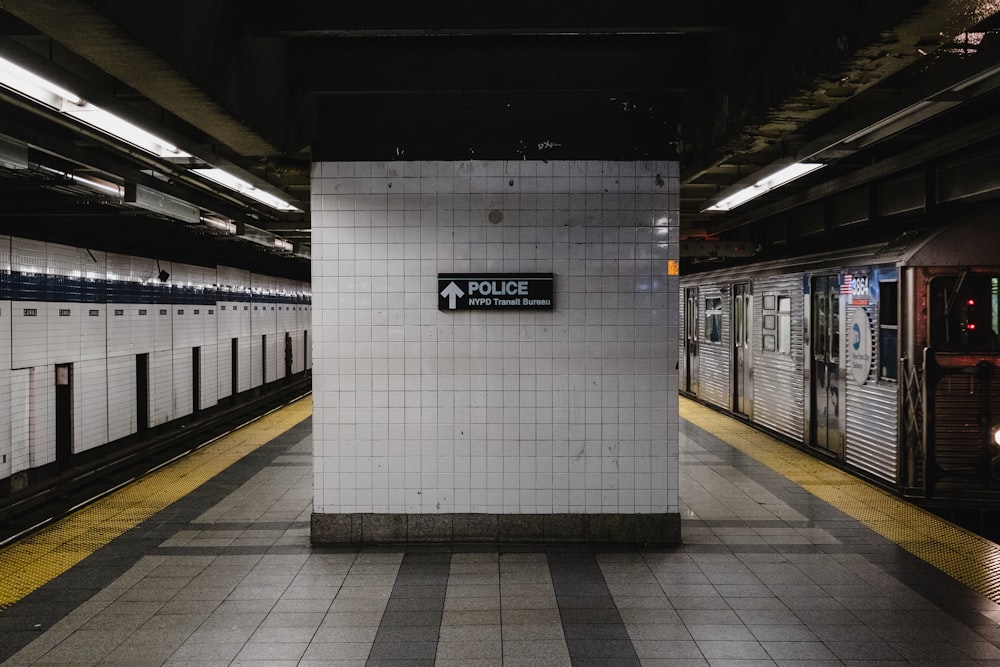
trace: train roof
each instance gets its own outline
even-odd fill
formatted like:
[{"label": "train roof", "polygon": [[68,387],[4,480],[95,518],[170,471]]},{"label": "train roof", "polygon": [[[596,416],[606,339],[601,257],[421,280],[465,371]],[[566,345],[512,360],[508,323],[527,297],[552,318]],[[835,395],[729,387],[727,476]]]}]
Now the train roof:
[{"label": "train roof", "polygon": [[695,280],[703,276],[722,277],[764,274],[776,271],[801,271],[837,267],[850,267],[871,264],[893,264],[901,266],[1000,266],[1000,212],[990,209],[968,214],[954,221],[931,229],[909,230],[889,240],[817,252],[811,252],[761,260],[715,270],[708,268],[684,274],[681,280]]},{"label": "train roof", "polygon": [[969,215],[955,222],[921,237],[907,247],[898,260],[900,264],[910,266],[1000,266],[1000,213],[993,207]]}]

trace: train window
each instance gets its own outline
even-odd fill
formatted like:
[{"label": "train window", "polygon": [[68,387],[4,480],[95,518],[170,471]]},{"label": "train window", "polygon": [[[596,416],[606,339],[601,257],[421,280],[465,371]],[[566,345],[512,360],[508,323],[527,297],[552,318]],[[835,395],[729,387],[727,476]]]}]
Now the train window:
[{"label": "train window", "polygon": [[898,282],[879,282],[879,369],[880,379],[894,382],[898,380]]},{"label": "train window", "polygon": [[829,330],[828,315],[828,299],[825,293],[814,291],[812,296],[813,316],[813,325],[812,332],[813,336],[812,347],[813,354],[818,358],[826,356]]},{"label": "train window", "polygon": [[787,295],[768,294],[763,296],[763,322],[762,326],[763,330],[762,347],[765,352],[774,352],[787,356],[791,354],[791,298]]},{"label": "train window", "polygon": [[722,323],[722,298],[706,298],[705,303],[705,341],[719,343],[722,339],[721,331]]},{"label": "train window", "polygon": [[791,298],[788,296],[779,296],[777,302],[777,352],[783,355],[791,355]]},{"label": "train window", "polygon": [[841,349],[840,344],[840,322],[839,297],[835,295],[829,295],[829,315],[831,324],[830,331],[829,348],[828,353],[830,361],[835,362],[839,361]]},{"label": "train window", "polygon": [[734,304],[733,333],[734,342],[737,347],[741,346],[744,341],[744,334],[746,318],[745,307],[745,300],[740,296],[736,296]]},{"label": "train window", "polygon": [[1000,285],[1000,279],[995,277],[991,279],[991,310],[992,308],[991,325],[995,334],[1000,334],[1000,294],[998,294],[998,285]]},{"label": "train window", "polygon": [[998,289],[1000,277],[980,274],[974,274],[964,271],[958,275],[937,277],[931,280],[929,291],[930,311],[930,343],[933,348],[945,351],[995,351],[1000,349],[1000,324],[998,320]]}]

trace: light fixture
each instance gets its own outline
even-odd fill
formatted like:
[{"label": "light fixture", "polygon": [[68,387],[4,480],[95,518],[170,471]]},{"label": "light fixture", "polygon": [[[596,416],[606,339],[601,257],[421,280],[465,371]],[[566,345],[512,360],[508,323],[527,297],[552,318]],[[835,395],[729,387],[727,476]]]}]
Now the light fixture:
[{"label": "light fixture", "polygon": [[201,221],[201,212],[199,208],[185,201],[139,184],[126,183],[123,203],[187,223],[197,223]]},{"label": "light fixture", "polygon": [[0,58],[0,85],[42,104],[58,112],[161,158],[182,158],[190,156],[169,142],[106,110],[84,100],[76,94],[4,58]]},{"label": "light fixture", "polygon": [[229,219],[214,215],[205,215],[200,220],[207,226],[213,229],[229,234],[237,234],[237,227],[236,223]]},{"label": "light fixture", "polygon": [[38,165],[38,170],[42,173],[64,180],[69,183],[81,185],[114,198],[118,200],[122,200],[124,193],[124,187],[118,184],[101,178],[82,176],[43,165]]},{"label": "light fixture", "polygon": [[66,174],[67,178],[71,181],[85,186],[108,195],[117,199],[122,199],[124,194],[123,187],[115,183],[101,179],[90,177],[86,177],[74,174]]},{"label": "light fixture", "polygon": [[729,211],[751,200],[825,166],[825,163],[803,162],[795,162],[761,178],[751,185],[744,187],[703,209],[707,211]]},{"label": "light fixture", "polygon": [[28,153],[28,148],[27,144],[5,136],[0,135],[0,166],[9,169],[20,170],[29,168]]},{"label": "light fixture", "polygon": [[286,252],[293,252],[293,244],[287,240],[275,237],[274,242],[274,246],[279,250]]},{"label": "light fixture", "polygon": [[247,197],[280,211],[298,211],[302,210],[276,196],[258,188],[246,181],[218,168],[193,168],[191,171],[206,179],[235,191]]}]

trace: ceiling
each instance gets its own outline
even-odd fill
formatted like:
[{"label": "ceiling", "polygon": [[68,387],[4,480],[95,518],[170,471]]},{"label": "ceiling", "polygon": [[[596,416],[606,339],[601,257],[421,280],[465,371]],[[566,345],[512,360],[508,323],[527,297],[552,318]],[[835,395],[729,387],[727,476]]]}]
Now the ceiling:
[{"label": "ceiling", "polygon": [[[758,252],[772,241],[774,226],[758,222],[963,148],[953,132],[993,118],[995,2],[964,0],[820,0],[604,3],[512,0],[499,6],[450,0],[436,3],[197,0],[154,3],[129,0],[0,0],[0,56],[29,65],[85,98],[166,137],[191,156],[188,160],[159,160],[5,91],[0,92],[0,133],[28,155],[29,168],[0,168],[0,231],[188,262],[242,266],[303,279],[309,278],[309,169],[312,160],[527,159],[678,159],[681,165],[681,219],[685,256],[696,262]],[[805,158],[828,166],[732,212],[704,212],[704,207],[740,183],[754,181],[783,164]],[[96,191],[86,179],[173,197],[230,226],[226,234],[199,222],[179,223],[166,211]],[[192,162],[225,168],[300,209],[283,213],[211,185],[187,171]],[[291,250],[276,250],[274,237],[291,242]],[[921,113],[893,114],[918,104]]]}]

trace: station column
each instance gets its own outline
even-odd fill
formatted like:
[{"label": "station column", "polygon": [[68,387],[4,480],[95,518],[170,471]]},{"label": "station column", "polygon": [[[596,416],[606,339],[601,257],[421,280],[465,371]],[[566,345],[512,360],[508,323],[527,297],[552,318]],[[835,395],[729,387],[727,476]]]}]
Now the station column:
[{"label": "station column", "polygon": [[313,164],[312,191],[314,358],[314,509],[310,534],[314,543],[465,541],[546,541],[679,542],[677,358],[678,312],[678,164],[674,162],[556,161],[484,161],[321,162]]}]

